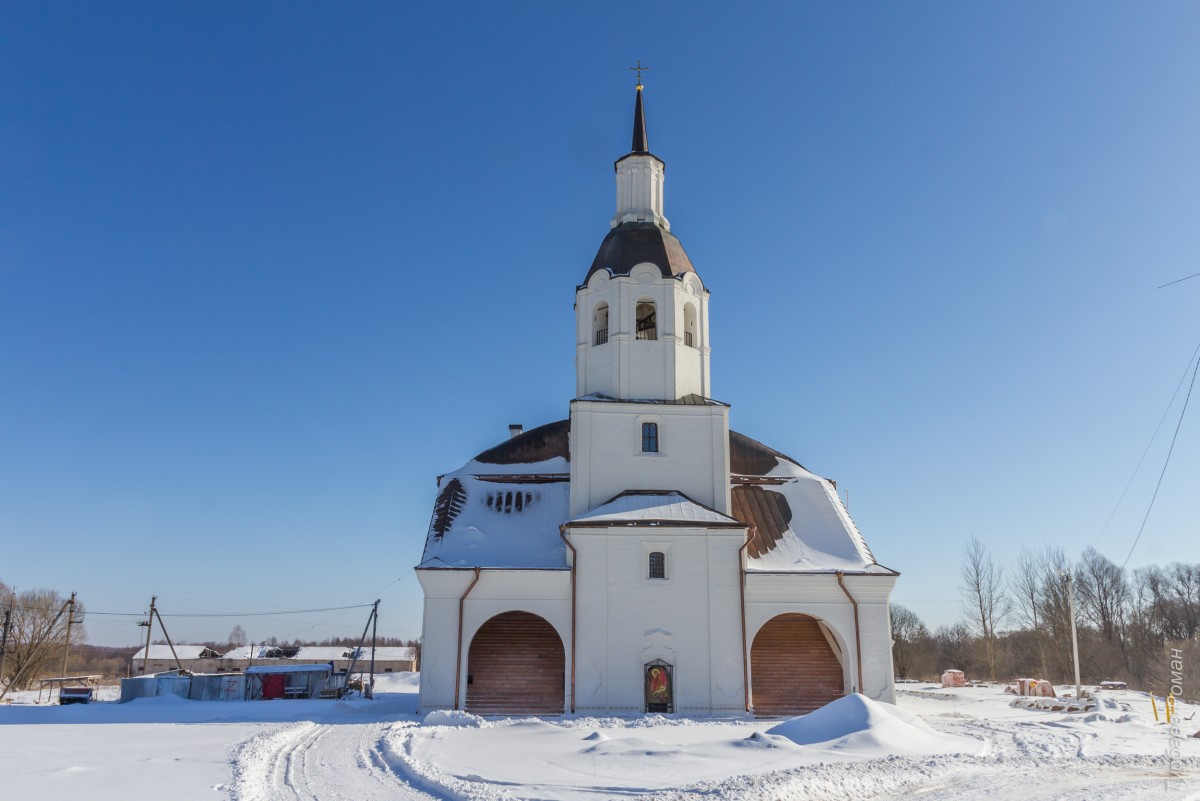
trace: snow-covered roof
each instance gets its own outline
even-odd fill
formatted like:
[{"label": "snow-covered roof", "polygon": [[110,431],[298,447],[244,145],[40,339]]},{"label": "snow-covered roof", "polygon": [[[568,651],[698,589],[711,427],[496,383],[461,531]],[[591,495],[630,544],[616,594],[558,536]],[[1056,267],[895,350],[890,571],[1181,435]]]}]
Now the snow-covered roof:
[{"label": "snow-covered roof", "polygon": [[302,646],[292,658],[298,660],[325,660],[351,658],[355,648],[346,646]]},{"label": "snow-covered roof", "polygon": [[[375,650],[375,657],[376,661],[398,661],[415,660],[416,656],[415,648],[411,647],[377,647]],[[362,649],[362,652],[359,657],[360,660],[369,660],[371,657],[371,650],[369,645]]]},{"label": "snow-covered roof", "polygon": [[891,569],[878,565],[832,484],[789,457],[737,432],[729,432],[732,505],[728,516],[701,506],[667,486],[655,494],[627,493],[570,521],[569,514],[569,421],[563,420],[523,433],[483,453],[453,473],[442,476],[420,568],[492,568],[567,569],[566,550],[558,532],[561,524],[603,525],[666,520],[754,526],[755,533],[747,552],[747,570],[757,572],[835,572],[893,574]]},{"label": "snow-covered roof", "polygon": [[244,671],[248,674],[272,674],[298,672],[327,672],[332,670],[331,666],[327,663],[317,663],[313,664],[284,664],[260,665],[249,667]]},{"label": "snow-covered roof", "polygon": [[581,514],[569,523],[573,526],[603,526],[627,524],[636,525],[691,525],[745,528],[745,524],[710,508],[697,503],[681,493],[674,491],[628,491],[599,506]]},{"label": "snow-covered roof", "polygon": [[[209,658],[220,658],[220,653],[208,646],[192,644],[176,644],[173,649],[180,660],[191,660]],[[170,646],[166,645],[151,644],[148,655],[146,647],[140,648],[131,659],[138,660],[145,658],[151,660],[175,660]]]},{"label": "snow-covered roof", "polygon": [[[289,657],[279,653],[280,646],[243,646],[226,653],[223,658],[240,660],[253,659],[291,659],[299,661],[311,661],[348,660],[353,658],[357,646],[299,646],[294,655]],[[387,646],[375,648],[376,661],[402,661],[415,659],[415,649],[411,647],[395,646]],[[370,658],[371,650],[368,643],[357,656],[362,661]]]}]

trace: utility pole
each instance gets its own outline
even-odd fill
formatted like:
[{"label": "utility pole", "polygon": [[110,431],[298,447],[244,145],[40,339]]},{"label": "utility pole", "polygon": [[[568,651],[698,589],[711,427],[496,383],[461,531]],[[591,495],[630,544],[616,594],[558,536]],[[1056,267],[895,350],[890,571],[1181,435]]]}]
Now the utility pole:
[{"label": "utility pole", "polygon": [[64,645],[63,662],[61,676],[66,677],[71,643],[71,634],[74,621],[76,598],[77,593],[73,591],[68,602],[69,609],[66,630],[66,636]]},{"label": "utility pole", "polygon": [[147,630],[145,649],[143,653],[142,668],[142,674],[144,675],[146,670],[147,660],[151,644],[152,628],[154,619],[155,611],[156,596],[152,596],[148,618],[144,623],[140,623],[137,625],[145,625]]},{"label": "utility pole", "polygon": [[172,641],[166,629],[160,613],[156,610],[154,610],[154,614],[157,618],[162,631],[169,647],[178,669],[182,670],[182,665],[178,657]]},{"label": "utility pole", "polygon": [[368,698],[373,698],[373,691],[375,663],[378,614],[379,598],[374,603],[372,615],[372,645],[370,663],[370,682],[368,686]]},{"label": "utility pole", "polygon": [[1075,698],[1081,700],[1081,688],[1078,641],[1077,634],[1073,575],[1071,569],[1064,571],[1067,580],[1069,601],[1069,610],[1071,621],[1071,627],[1075,683],[1076,687]]}]

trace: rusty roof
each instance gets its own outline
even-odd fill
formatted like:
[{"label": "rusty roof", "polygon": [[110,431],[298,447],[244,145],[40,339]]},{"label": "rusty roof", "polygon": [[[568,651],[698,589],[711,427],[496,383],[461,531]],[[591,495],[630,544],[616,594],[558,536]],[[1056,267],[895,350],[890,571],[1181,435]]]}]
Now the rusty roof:
[{"label": "rusty roof", "polygon": [[[474,459],[479,462],[494,464],[531,464],[559,457],[569,460],[569,418],[543,425],[520,434],[480,453]],[[730,429],[729,434],[731,475],[765,476],[775,468],[778,459],[803,467],[797,461],[749,437]],[[646,402],[660,404],[704,405],[722,403],[696,395],[689,395],[674,401],[655,400]],[[598,395],[583,398],[589,400],[610,400],[614,402],[630,402]]]},{"label": "rusty roof", "polygon": [[776,467],[777,460],[786,461],[803,468],[797,461],[749,437],[731,430],[729,434],[730,450],[730,472],[734,475],[743,475],[764,476]]},{"label": "rusty roof", "polygon": [[740,485],[733,487],[731,494],[731,516],[747,524],[756,528],[747,552],[751,558],[756,558],[774,549],[790,526],[792,515],[792,511],[785,496],[778,492],[757,486]]}]

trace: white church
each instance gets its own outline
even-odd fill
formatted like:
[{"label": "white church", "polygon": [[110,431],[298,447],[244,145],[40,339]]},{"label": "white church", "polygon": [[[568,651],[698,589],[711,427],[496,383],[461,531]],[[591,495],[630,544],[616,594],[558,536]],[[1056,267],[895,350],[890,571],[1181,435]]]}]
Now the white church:
[{"label": "white church", "polygon": [[899,573],[877,563],[830,480],[815,475],[786,455],[729,429],[729,405],[711,398],[709,293],[663,213],[665,163],[649,151],[639,80],[631,151],[615,162],[617,204],[610,230],[576,292],[576,389],[567,418],[526,431],[512,425],[509,439],[479,454],[457,471],[442,476],[418,574],[424,593],[421,709],[463,709],[477,714],[664,713],[780,715],[808,712],[850,692],[894,703],[888,599]]}]

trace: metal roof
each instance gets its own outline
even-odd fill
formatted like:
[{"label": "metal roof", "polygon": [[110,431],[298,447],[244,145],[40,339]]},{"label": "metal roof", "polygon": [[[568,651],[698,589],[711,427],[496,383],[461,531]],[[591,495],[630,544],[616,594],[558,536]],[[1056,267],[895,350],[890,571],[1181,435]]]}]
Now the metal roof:
[{"label": "metal roof", "polygon": [[643,491],[625,491],[611,500],[580,515],[566,525],[573,527],[588,527],[634,525],[691,526],[701,527],[746,528],[746,524],[696,502],[677,491]]},{"label": "metal roof", "polygon": [[586,284],[596,272],[607,269],[612,276],[627,276],[635,265],[648,262],[658,267],[664,278],[677,278],[696,271],[677,237],[657,224],[648,222],[625,222],[610,230],[604,239],[581,286]]}]

